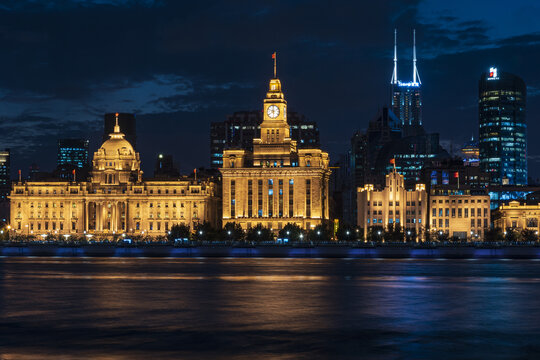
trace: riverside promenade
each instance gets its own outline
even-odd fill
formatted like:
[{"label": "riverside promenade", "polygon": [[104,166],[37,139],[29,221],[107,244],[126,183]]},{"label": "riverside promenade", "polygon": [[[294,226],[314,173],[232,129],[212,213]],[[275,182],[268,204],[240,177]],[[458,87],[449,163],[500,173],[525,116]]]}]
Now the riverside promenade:
[{"label": "riverside promenade", "polygon": [[330,243],[320,244],[308,244],[302,243],[289,245],[273,244],[221,243],[195,243],[178,246],[167,244],[142,244],[134,245],[102,244],[98,243],[81,245],[71,244],[27,243],[5,243],[0,246],[0,256],[8,257],[27,256],[67,257],[169,257],[176,258],[203,257],[274,258],[345,258],[368,259],[388,258],[405,259],[540,259],[540,243],[518,244],[488,244],[484,243],[442,244],[433,243],[427,244],[412,244],[394,243],[378,244],[352,243],[334,244]]}]

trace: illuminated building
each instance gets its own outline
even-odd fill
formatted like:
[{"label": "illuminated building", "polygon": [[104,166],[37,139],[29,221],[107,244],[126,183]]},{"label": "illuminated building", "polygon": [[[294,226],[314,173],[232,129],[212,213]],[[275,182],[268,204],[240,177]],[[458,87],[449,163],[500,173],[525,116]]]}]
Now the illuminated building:
[{"label": "illuminated building", "polygon": [[538,234],[539,229],[540,209],[540,204],[522,204],[518,201],[512,201],[507,204],[502,204],[494,214],[494,226],[505,231],[509,228],[515,230],[521,230],[526,229],[534,231]]},{"label": "illuminated building", "polygon": [[[260,111],[240,111],[228,116],[226,121],[222,122],[213,122],[211,125],[210,138],[211,168],[217,169],[221,167],[223,163],[222,158],[224,149],[245,149],[251,151],[253,150],[253,139],[257,137],[260,131],[260,126],[263,120],[263,113]],[[318,148],[320,144],[318,127],[316,123],[308,120],[305,116],[295,112],[288,111],[287,115],[287,119],[290,129],[291,139],[296,141],[298,148]]]},{"label": "illuminated building", "polygon": [[479,140],[480,166],[483,171],[490,173],[492,185],[527,185],[527,155],[525,110],[526,106],[526,86],[522,79],[512,74],[500,71],[496,68],[491,68],[489,72],[483,73],[479,81]]},{"label": "illuminated building", "polygon": [[276,231],[282,228],[288,223],[294,223],[305,229],[310,229],[329,220],[328,197],[328,185],[330,173],[328,154],[316,148],[297,148],[297,142],[290,137],[290,125],[287,121],[287,103],[281,88],[281,82],[275,75],[270,81],[269,88],[263,106],[263,120],[260,126],[260,135],[253,139],[253,150],[241,149],[226,149],[223,153],[223,166],[220,170],[223,178],[222,189],[223,223],[237,222],[245,229],[261,224]]},{"label": "illuminated building", "polygon": [[357,224],[364,229],[364,238],[367,238],[368,228],[377,227],[387,228],[389,224],[399,224],[405,231],[409,230],[414,231],[418,238],[422,238],[423,231],[427,225],[427,217],[428,199],[424,184],[416,184],[415,190],[406,190],[404,178],[394,167],[386,177],[385,188],[377,189],[374,184],[367,184],[362,187],[357,188],[358,215],[358,220]]},{"label": "illuminated building", "polygon": [[[78,173],[85,170],[88,166],[88,149],[89,141],[84,139],[60,139],[58,142],[57,165],[57,171],[60,177],[65,179],[74,180],[72,171],[74,170]],[[79,177],[80,180],[83,180],[83,177]]]},{"label": "illuminated building", "polygon": [[490,181],[489,174],[481,171],[478,166],[468,166],[460,158],[456,158],[450,159],[435,160],[426,165],[422,170],[422,182],[426,184],[429,191],[432,187],[441,186],[451,186],[457,188],[486,189],[488,188]]},{"label": "illuminated building", "polygon": [[0,227],[9,222],[9,201],[8,197],[10,193],[11,186],[10,165],[10,149],[6,149],[0,152]]},{"label": "illuminated building", "polygon": [[219,203],[215,182],[209,181],[196,181],[188,179],[143,181],[140,166],[140,157],[121,131],[117,122],[113,131],[94,155],[89,182],[45,181],[14,182],[10,198],[11,206],[11,226],[16,233],[29,235],[56,234],[95,236],[99,238],[123,234],[153,236],[165,235],[173,224],[185,224],[192,228],[197,224],[208,220],[214,227],[219,225],[218,207]]},{"label": "illuminated building", "polygon": [[351,146],[355,186],[362,186],[369,183],[379,185],[384,183],[386,174],[391,170],[390,160],[394,158],[396,170],[405,177],[406,187],[412,187],[421,181],[421,173],[425,165],[436,159],[449,158],[448,153],[439,145],[439,135],[435,133],[428,133],[424,130],[421,112],[422,105],[420,88],[421,82],[416,63],[416,49],[413,45],[413,76],[411,82],[402,82],[398,79],[397,58],[397,43],[395,37],[394,46],[394,69],[391,82],[392,88],[392,109],[384,107],[379,111],[375,119],[369,123],[368,127],[364,133],[356,132],[351,140]]},{"label": "illuminated building", "polygon": [[108,113],[104,115],[104,128],[103,139],[104,143],[109,137],[109,134],[113,132],[116,122],[116,118],[118,118],[118,123],[122,130],[125,135],[126,140],[136,149],[136,119],[134,114],[128,113]]},{"label": "illuminated building", "polygon": [[395,29],[394,36],[394,69],[391,82],[392,86],[392,108],[393,112],[399,119],[403,130],[404,136],[415,135],[422,124],[422,108],[421,81],[417,67],[415,33],[415,29],[413,32],[413,79],[409,82],[402,82],[398,79],[397,56],[397,32]]},{"label": "illuminated building", "polygon": [[432,187],[430,194],[430,211],[431,231],[435,232],[444,233],[451,237],[459,238],[463,240],[470,239],[481,239],[484,233],[490,226],[490,200],[486,190],[472,190],[468,188],[457,188],[445,186]]},{"label": "illuminated building", "polygon": [[472,166],[479,166],[479,150],[478,141],[475,141],[473,136],[472,138],[471,136],[471,140],[465,144],[464,145],[461,149],[461,152],[463,156],[463,161],[465,165]]},{"label": "illuminated building", "polygon": [[0,201],[6,199],[10,192],[11,187],[10,166],[10,149],[6,149],[0,152]]}]

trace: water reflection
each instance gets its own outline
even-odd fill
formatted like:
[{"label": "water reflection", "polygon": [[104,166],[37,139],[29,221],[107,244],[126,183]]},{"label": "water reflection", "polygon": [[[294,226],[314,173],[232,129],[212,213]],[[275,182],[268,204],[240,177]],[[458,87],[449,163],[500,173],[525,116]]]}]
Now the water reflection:
[{"label": "water reflection", "polygon": [[519,353],[527,358],[537,357],[540,349],[536,339],[540,329],[536,319],[540,314],[540,271],[533,261],[481,261],[306,259],[232,259],[32,258],[1,258],[0,263],[0,359],[77,359],[90,357],[99,359],[254,358],[300,359],[325,358],[430,359],[435,357],[444,359],[467,358],[507,358]]}]

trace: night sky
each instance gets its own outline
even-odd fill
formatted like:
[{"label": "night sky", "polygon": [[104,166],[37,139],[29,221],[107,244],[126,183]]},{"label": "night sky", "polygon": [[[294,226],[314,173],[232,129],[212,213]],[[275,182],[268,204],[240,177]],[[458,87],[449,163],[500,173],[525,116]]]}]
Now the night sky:
[{"label": "night sky", "polygon": [[328,150],[333,160],[346,150],[353,132],[363,128],[390,99],[389,83],[392,75],[393,29],[398,28],[399,80],[408,81],[412,76],[412,28],[417,30],[418,67],[423,84],[424,124],[429,131],[439,132],[444,146],[456,150],[473,134],[478,134],[477,91],[480,74],[491,66],[522,76],[528,87],[527,109],[529,174],[540,178],[540,141],[534,141],[540,128],[538,121],[540,108],[540,2],[531,0],[497,1],[474,0],[376,1],[248,1],[11,0],[0,1],[0,148],[12,148],[12,174],[21,168],[25,174],[32,161],[48,172],[55,167],[57,138],[86,137],[91,139],[91,154],[100,146],[104,112],[135,112],[138,123],[138,147],[146,174],[152,176],[155,156],[159,152],[172,153],[183,172],[202,166],[209,167],[209,124],[239,110],[260,110],[268,82],[272,75],[271,52],[278,52],[278,71],[290,109],[304,114],[319,124],[323,149]]}]

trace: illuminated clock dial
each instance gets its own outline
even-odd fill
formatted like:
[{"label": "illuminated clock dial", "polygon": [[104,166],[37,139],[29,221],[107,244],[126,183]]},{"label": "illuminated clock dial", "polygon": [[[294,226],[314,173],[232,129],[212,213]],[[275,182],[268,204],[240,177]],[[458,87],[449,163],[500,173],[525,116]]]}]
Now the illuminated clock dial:
[{"label": "illuminated clock dial", "polygon": [[267,114],[270,118],[274,119],[275,118],[279,115],[280,112],[278,107],[276,105],[272,105],[267,108]]}]

